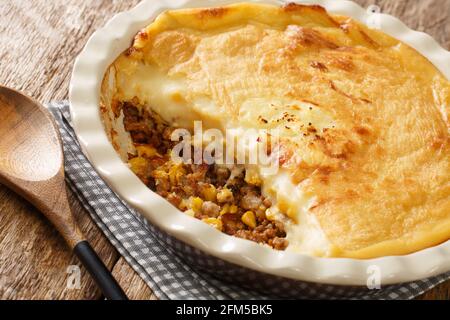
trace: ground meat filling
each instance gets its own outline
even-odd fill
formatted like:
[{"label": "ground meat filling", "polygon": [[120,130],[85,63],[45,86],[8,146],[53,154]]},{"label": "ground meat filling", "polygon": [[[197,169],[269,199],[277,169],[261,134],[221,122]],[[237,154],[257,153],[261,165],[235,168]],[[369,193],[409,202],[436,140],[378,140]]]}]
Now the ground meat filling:
[{"label": "ground meat filling", "polygon": [[124,116],[124,127],[130,134],[137,151],[136,154],[129,154],[129,164],[134,173],[150,188],[163,197],[180,210],[215,227],[224,233],[256,242],[266,244],[277,250],[284,250],[288,244],[282,222],[270,221],[266,216],[266,210],[272,206],[271,202],[261,194],[261,187],[245,182],[245,170],[241,168],[233,168],[233,172],[228,168],[222,165],[192,164],[176,163],[172,161],[170,154],[172,149],[177,142],[172,142],[169,137],[174,129],[163,122],[158,115],[147,113],[135,101],[120,103]]}]

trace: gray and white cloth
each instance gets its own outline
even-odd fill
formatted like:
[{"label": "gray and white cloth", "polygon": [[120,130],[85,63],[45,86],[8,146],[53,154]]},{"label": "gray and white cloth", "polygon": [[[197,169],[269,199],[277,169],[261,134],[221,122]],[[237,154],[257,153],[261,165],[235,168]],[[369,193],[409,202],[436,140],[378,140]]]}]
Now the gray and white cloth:
[{"label": "gray and white cloth", "polygon": [[46,105],[55,118],[60,130],[64,150],[66,179],[68,184],[92,218],[119,252],[147,284],[158,298],[165,299],[305,299],[412,299],[418,296],[450,278],[450,272],[433,278],[400,285],[387,286],[379,290],[368,290],[367,288],[324,285],[295,281],[263,274],[228,263],[208,255],[177,240],[150,224],[137,212],[121,200],[106,184],[100,177],[82,152],[72,127],[70,119],[69,106],[67,102],[59,102]]}]

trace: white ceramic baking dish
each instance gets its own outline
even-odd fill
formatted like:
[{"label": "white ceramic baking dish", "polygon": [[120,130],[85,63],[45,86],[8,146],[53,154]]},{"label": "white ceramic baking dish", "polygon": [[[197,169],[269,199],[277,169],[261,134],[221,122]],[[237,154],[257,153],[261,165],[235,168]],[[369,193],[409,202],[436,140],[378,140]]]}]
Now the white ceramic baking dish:
[{"label": "white ceramic baking dish", "polygon": [[[151,222],[174,237],[208,254],[238,265],[265,273],[297,280],[327,284],[365,286],[374,267],[378,270],[381,284],[385,285],[422,279],[450,271],[450,241],[435,247],[405,256],[392,256],[369,260],[363,260],[336,258],[320,258],[287,252],[279,252],[258,244],[226,235],[197,220],[183,214],[165,200],[148,189],[131,171],[121,159],[110,143],[103,127],[99,110],[100,87],[106,70],[119,54],[129,47],[135,33],[150,23],[163,10],[187,7],[211,7],[240,2],[236,0],[221,0],[217,1],[205,0],[145,0],[132,10],[119,14],[109,21],[105,27],[94,33],[77,59],[74,68],[70,86],[70,100],[73,123],[81,146],[93,165],[113,190]],[[396,18],[383,14],[374,14],[352,2],[339,0],[313,0],[296,2],[320,4],[330,12],[352,17],[371,26],[377,27],[394,37],[412,46],[424,55],[450,79],[450,52],[446,51],[428,35],[411,30]],[[281,5],[283,1],[253,1]]]}]

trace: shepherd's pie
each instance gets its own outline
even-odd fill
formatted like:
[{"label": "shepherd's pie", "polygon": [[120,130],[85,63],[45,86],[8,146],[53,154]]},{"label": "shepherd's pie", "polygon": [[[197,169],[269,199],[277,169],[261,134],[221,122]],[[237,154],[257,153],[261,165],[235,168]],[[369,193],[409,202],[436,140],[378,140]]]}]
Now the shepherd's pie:
[{"label": "shepherd's pie", "polygon": [[[112,64],[105,77],[104,88],[114,79],[115,89],[112,95],[114,116],[123,120],[125,131],[132,139],[133,151],[126,156],[132,169],[146,184],[181,210],[229,234],[268,245],[274,248],[321,256],[364,258],[406,254],[439,244],[450,238],[450,144],[449,134],[450,83],[425,57],[406,44],[350,18],[328,14],[322,7],[290,4],[281,7],[259,4],[241,3],[219,8],[177,10],[164,12],[151,24],[137,34],[131,47]],[[258,166],[206,164],[182,164],[173,162],[168,155],[175,144],[168,138],[176,127],[192,130],[194,120],[201,120],[204,129],[278,129],[280,137],[276,152],[281,167],[276,174],[263,174]],[[104,122],[113,144],[117,145],[118,133],[111,128],[110,119],[105,115]]]}]

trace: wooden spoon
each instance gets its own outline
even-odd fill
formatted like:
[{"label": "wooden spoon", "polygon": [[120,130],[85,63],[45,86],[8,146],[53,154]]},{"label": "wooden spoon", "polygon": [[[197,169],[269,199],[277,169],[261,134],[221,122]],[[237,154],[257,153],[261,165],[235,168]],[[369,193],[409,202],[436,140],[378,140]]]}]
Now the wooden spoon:
[{"label": "wooden spoon", "polygon": [[67,197],[64,175],[64,161],[60,137],[55,122],[47,110],[35,101],[14,90],[0,86],[0,182],[22,196],[36,207],[51,221],[86,268],[100,288],[107,299],[116,300],[125,300],[127,297],[114,278],[84,237],[76,224],[70,209]]}]

